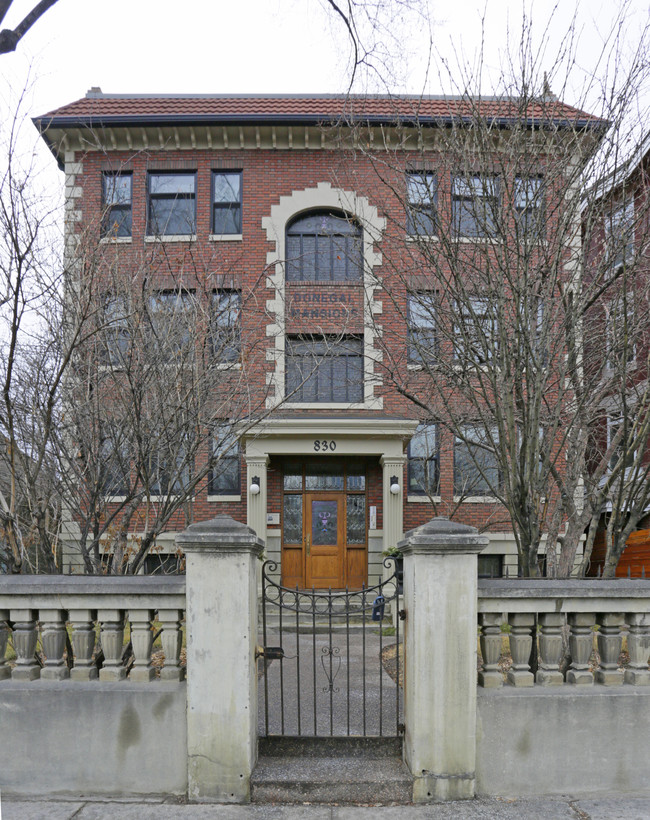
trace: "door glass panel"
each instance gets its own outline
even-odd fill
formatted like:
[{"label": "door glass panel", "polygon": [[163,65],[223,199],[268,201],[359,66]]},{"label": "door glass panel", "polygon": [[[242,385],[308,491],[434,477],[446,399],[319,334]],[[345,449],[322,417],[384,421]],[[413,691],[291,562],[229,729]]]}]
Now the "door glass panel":
[{"label": "door glass panel", "polygon": [[364,495],[347,495],[347,544],[361,544],[366,542],[366,500]]},{"label": "door glass panel", "polygon": [[293,495],[284,495],[284,501],[283,524],[283,539],[285,544],[301,544],[303,539],[302,513],[303,505],[303,497],[299,494]]},{"label": "door glass panel", "polygon": [[338,513],[338,504],[336,500],[313,500],[312,505],[311,514],[312,546],[336,544],[337,540]]},{"label": "door glass panel", "polygon": [[306,489],[319,491],[326,490],[344,490],[344,483],[343,471],[340,465],[324,463],[320,464],[316,464],[312,463],[307,466],[305,479]]}]

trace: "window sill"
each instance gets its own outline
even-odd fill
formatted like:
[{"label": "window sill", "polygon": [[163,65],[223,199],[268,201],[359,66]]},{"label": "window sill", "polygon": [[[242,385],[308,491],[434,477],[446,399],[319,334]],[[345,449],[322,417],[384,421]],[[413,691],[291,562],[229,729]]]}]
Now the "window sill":
[{"label": "window sill", "polygon": [[207,502],[241,502],[241,495],[207,495]]},{"label": "window sill", "polygon": [[476,243],[491,244],[503,244],[503,240],[499,237],[482,236],[456,236],[451,240],[462,244],[472,244]]},{"label": "window sill", "polygon": [[473,503],[492,504],[496,504],[500,503],[499,499],[493,496],[469,496],[465,497],[459,496],[453,496],[453,503]]},{"label": "window sill", "polygon": [[233,363],[226,362],[216,363],[216,369],[221,371],[234,370],[241,370],[241,362],[231,362]]},{"label": "window sill", "polygon": [[410,363],[408,364],[407,365],[407,370],[416,372],[418,371],[422,371],[424,368],[422,364]]},{"label": "window sill", "polygon": [[108,236],[100,238],[100,244],[132,244],[132,237],[113,237]]},{"label": "window sill", "polygon": [[335,410],[339,409],[350,410],[377,409],[377,399],[373,399],[372,401],[368,402],[344,403],[346,402],[335,403],[321,402],[290,402],[288,401],[283,404],[283,409],[300,410]]},{"label": "window sill", "polygon": [[441,503],[441,496],[434,496],[430,497],[425,495],[407,495],[407,503]]},{"label": "window sill", "polygon": [[104,503],[122,503],[127,500],[127,495],[116,495],[114,496],[104,496]]},{"label": "window sill", "polygon": [[440,240],[439,236],[434,234],[406,234],[406,241],[412,243],[421,241],[426,242],[439,242]]},{"label": "window sill", "polygon": [[209,234],[209,241],[213,242],[236,241],[243,241],[243,236],[240,232],[240,234]]},{"label": "window sill", "polygon": [[191,235],[149,235],[144,238],[145,243],[153,243],[196,242],[197,238],[196,234]]}]

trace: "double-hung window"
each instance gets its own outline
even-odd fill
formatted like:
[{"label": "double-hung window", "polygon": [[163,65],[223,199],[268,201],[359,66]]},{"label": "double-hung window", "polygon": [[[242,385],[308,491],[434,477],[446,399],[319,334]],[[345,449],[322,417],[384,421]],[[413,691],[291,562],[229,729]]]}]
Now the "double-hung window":
[{"label": "double-hung window", "polygon": [[130,334],[125,296],[107,295],[104,302],[104,329],[102,337],[103,347],[101,358],[104,364],[119,365],[125,361],[130,345]]},{"label": "double-hung window", "polygon": [[238,235],[242,233],[242,175],[240,171],[218,172],[213,170],[212,177],[212,235]]},{"label": "double-hung window", "polygon": [[240,446],[238,440],[234,438],[231,425],[225,424],[217,426],[212,437],[210,469],[208,479],[208,495],[239,495],[241,491]]},{"label": "double-hung window", "polygon": [[129,492],[129,450],[127,444],[124,440],[119,440],[117,426],[109,436],[102,439],[100,449],[99,482],[103,495],[110,497],[117,496],[126,496]]},{"label": "double-hung window", "polygon": [[324,282],[337,281],[360,282],[362,278],[362,232],[360,227],[352,220],[341,214],[323,211],[309,213],[298,218],[289,225],[286,234],[286,278],[288,282]]},{"label": "double-hung window", "polygon": [[407,339],[408,361],[413,364],[428,364],[434,362],[436,355],[436,293],[431,291],[418,291],[409,294],[407,304]]},{"label": "double-hung window", "polygon": [[286,397],[288,402],[309,403],[354,403],[363,401],[363,340],[357,337],[346,336],[342,337],[288,337],[286,341]]},{"label": "double-hung window", "polygon": [[619,439],[610,457],[610,470],[614,470],[623,459],[622,467],[627,468],[633,466],[635,460],[634,437],[635,420],[634,415],[630,414],[625,418],[618,416],[610,416],[607,420],[607,448],[609,449],[617,437]]},{"label": "double-hung window", "polygon": [[496,321],[489,297],[472,297],[455,304],[454,353],[457,362],[463,367],[473,366],[487,363],[496,355],[498,343]]},{"label": "double-hung window", "polygon": [[119,238],[131,237],[132,233],[132,174],[119,172],[104,172],[102,176],[102,212],[101,237]]},{"label": "double-hung window", "polygon": [[147,234],[154,236],[193,236],[196,232],[196,173],[174,172],[156,173],[150,172],[148,176],[148,207]]},{"label": "double-hung window", "polygon": [[532,242],[536,242],[543,238],[544,192],[543,180],[539,177],[524,177],[516,176],[513,187],[514,210],[519,240],[526,239]]},{"label": "double-hung window", "polygon": [[501,479],[498,460],[494,449],[498,444],[498,432],[495,428],[487,429],[478,425],[466,425],[459,431],[461,435],[456,436],[454,450],[454,495],[466,497],[494,495],[501,484]]},{"label": "double-hung window", "polygon": [[473,175],[457,175],[452,180],[452,222],[457,236],[481,238],[494,236],[496,232],[500,194],[499,189],[499,182],[497,178],[477,174]]},{"label": "double-hung window", "polygon": [[417,172],[409,172],[406,178],[407,200],[407,234],[414,236],[434,235],[436,231],[437,179],[435,173]]},{"label": "double-hung window", "polygon": [[212,347],[213,355],[217,361],[229,363],[238,361],[241,351],[241,296],[240,291],[223,289],[212,293]]},{"label": "double-hung window", "polygon": [[630,293],[613,300],[605,306],[607,367],[611,370],[624,371],[626,367],[636,364],[636,338],[638,330],[634,307],[634,293]]},{"label": "double-hung window", "polygon": [[193,341],[192,336],[192,330],[195,324],[195,307],[193,293],[186,291],[158,291],[149,297],[148,311],[149,331],[152,337],[152,345],[156,352],[165,360],[170,360],[181,355],[191,354]]},{"label": "double-hung window", "polygon": [[408,494],[425,495],[439,495],[439,453],[438,426],[434,423],[423,423],[418,426],[408,445],[408,460],[407,464],[408,486]]},{"label": "double-hung window", "polygon": [[635,232],[634,233],[635,213],[634,201],[631,200],[623,204],[615,206],[605,222],[605,228],[608,263],[615,272],[631,260],[634,254]]},{"label": "double-hung window", "polygon": [[190,482],[190,465],[186,446],[182,443],[171,442],[167,448],[163,446],[157,451],[152,451],[148,453],[146,469],[147,469],[146,482],[149,493],[154,496],[180,495],[188,490]]}]

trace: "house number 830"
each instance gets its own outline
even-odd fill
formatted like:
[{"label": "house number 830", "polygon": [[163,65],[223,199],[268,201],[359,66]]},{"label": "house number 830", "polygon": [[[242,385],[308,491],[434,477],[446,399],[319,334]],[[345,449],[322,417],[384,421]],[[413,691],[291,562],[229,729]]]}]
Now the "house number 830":
[{"label": "house number 830", "polygon": [[333,440],[314,440],[314,451],[318,452],[321,451],[336,451],[336,442]]}]

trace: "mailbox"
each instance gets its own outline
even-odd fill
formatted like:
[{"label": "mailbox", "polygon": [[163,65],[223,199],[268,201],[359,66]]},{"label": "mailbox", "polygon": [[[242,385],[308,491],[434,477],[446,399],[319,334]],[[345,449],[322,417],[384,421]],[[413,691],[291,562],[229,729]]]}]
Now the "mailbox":
[{"label": "mailbox", "polygon": [[385,600],[384,596],[380,595],[375,598],[373,604],[373,608],[371,618],[374,621],[381,621],[384,616]]}]

